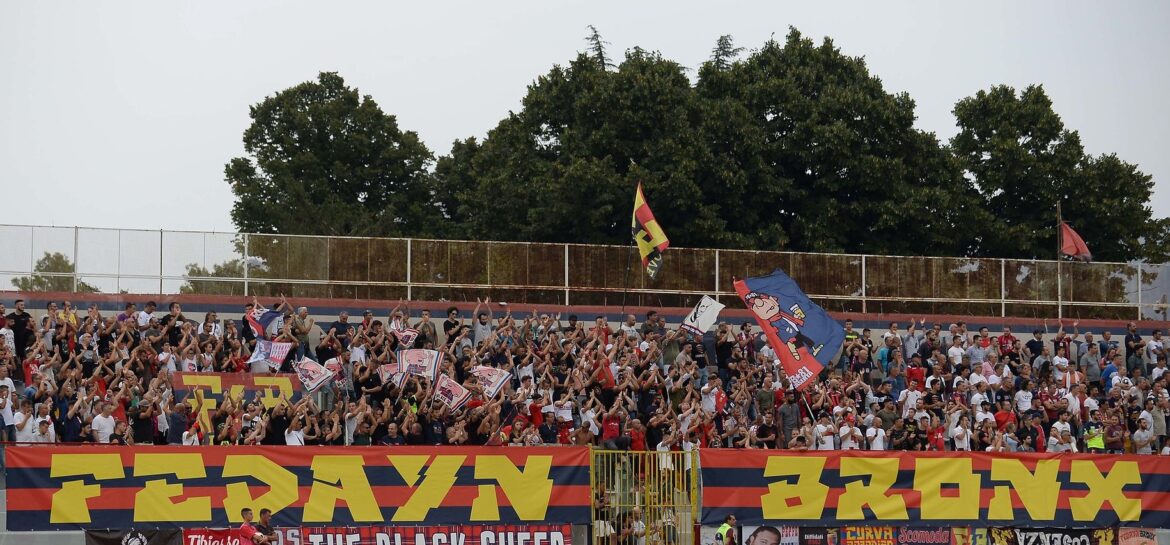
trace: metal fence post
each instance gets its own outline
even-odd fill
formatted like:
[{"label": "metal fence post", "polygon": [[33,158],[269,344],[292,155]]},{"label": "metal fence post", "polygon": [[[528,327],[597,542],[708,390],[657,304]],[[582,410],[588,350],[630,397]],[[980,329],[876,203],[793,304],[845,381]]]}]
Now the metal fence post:
[{"label": "metal fence post", "polygon": [[862,309],[863,314],[867,313],[867,270],[866,255],[861,255],[861,287]]},{"label": "metal fence post", "polygon": [[715,251],[715,277],[714,284],[715,298],[717,302],[719,300],[720,284],[721,273],[720,266],[720,253],[717,248]]},{"label": "metal fence post", "polygon": [[250,262],[249,233],[243,233],[243,261],[244,289],[244,295],[249,297]]},{"label": "metal fence post", "polygon": [[1142,286],[1143,262],[1139,261],[1137,264],[1137,272],[1136,276],[1137,282],[1136,288],[1137,293],[1136,297],[1137,305],[1137,320],[1141,320],[1143,316],[1142,301]]},{"label": "metal fence post", "polygon": [[570,303],[569,266],[569,245],[565,244],[563,248],[564,250],[563,274],[564,282],[564,292],[565,298],[564,303],[567,307]]},{"label": "metal fence post", "polygon": [[158,294],[163,295],[163,266],[164,260],[163,256],[164,246],[164,232],[161,228],[159,231],[159,267],[158,271],[159,289]]},{"label": "metal fence post", "polygon": [[1001,316],[1001,318],[1006,317],[1006,260],[1000,259],[1001,268],[1000,281]]},{"label": "metal fence post", "polygon": [[406,241],[407,245],[406,250],[406,265],[407,301],[412,301],[412,239],[408,238]]},{"label": "metal fence post", "polygon": [[79,227],[75,226],[74,231],[73,258],[74,271],[73,272],[73,282],[72,291],[76,293],[78,290],[78,275],[80,266],[79,257]]}]

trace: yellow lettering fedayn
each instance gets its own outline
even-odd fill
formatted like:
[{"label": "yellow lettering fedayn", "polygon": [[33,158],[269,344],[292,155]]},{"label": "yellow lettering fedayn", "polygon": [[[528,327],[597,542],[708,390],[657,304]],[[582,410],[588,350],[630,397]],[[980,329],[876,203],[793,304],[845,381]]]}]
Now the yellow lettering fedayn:
[{"label": "yellow lettering fedayn", "polygon": [[139,453],[135,455],[134,470],[134,477],[147,476],[174,475],[180,482],[169,482],[165,479],[157,479],[147,480],[143,488],[136,493],[134,504],[134,522],[208,521],[212,520],[210,497],[205,496],[189,498],[177,503],[171,499],[184,493],[181,479],[206,478],[206,471],[201,453]]},{"label": "yellow lettering fedayn", "polygon": [[[523,471],[517,468],[506,456],[492,455],[480,455],[475,458],[475,478],[480,479],[494,479],[507,497],[518,517],[522,520],[539,521],[545,518],[553,487],[553,481],[549,476],[552,464],[552,456],[530,456],[526,458]],[[490,486],[490,493],[481,486],[480,493],[473,502],[471,520],[499,521],[499,516],[495,488]]]},{"label": "yellow lettering fedayn", "polygon": [[[425,520],[428,512],[432,509],[439,507],[442,501],[455,483],[457,470],[462,466],[466,456],[460,455],[440,455],[435,457],[426,469],[422,481],[413,492],[408,500],[394,512],[392,520],[396,522],[416,522]],[[398,468],[401,476],[403,469],[416,467],[416,459],[401,460],[401,466],[395,461],[398,456],[389,455],[390,462]]]},{"label": "yellow lettering fedayn", "polygon": [[227,493],[224,502],[224,507],[229,521],[235,523],[243,522],[239,512],[245,507],[253,508],[257,512],[261,509],[267,508],[277,512],[293,504],[299,497],[298,484],[296,475],[266,457],[258,455],[230,455],[225,458],[222,474],[225,479],[235,477],[249,476],[257,479],[269,486],[269,491],[253,499],[247,483],[241,482],[228,483],[225,488]]},{"label": "yellow lettering fedayn", "polygon": [[[55,478],[82,476],[91,476],[97,480],[123,479],[125,475],[119,454],[115,453],[101,454],[52,454],[50,465],[50,477]],[[100,484],[88,485],[82,480],[63,481],[60,489],[53,493],[51,502],[50,523],[73,524],[89,523],[92,522],[87,500],[100,496],[102,488]]]},{"label": "yellow lettering fedayn", "polygon": [[361,455],[320,455],[314,457],[312,463],[313,481],[308,500],[305,504],[303,518],[304,522],[330,522],[334,520],[334,511],[338,501],[345,502],[354,521],[361,522],[371,522],[384,520],[364,471],[364,461]]}]

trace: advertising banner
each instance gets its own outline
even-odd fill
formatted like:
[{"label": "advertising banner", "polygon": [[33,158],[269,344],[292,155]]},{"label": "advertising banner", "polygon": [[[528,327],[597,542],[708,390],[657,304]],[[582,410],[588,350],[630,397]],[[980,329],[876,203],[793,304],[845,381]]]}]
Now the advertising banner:
[{"label": "advertising banner", "polygon": [[179,529],[169,529],[145,528],[143,529],[119,530],[86,530],[85,535],[86,545],[181,545],[181,535]]},{"label": "advertising banner", "polygon": [[305,545],[322,544],[369,545],[571,545],[571,529],[569,525],[530,524],[516,525],[495,525],[491,526],[462,524],[458,525],[415,527],[382,526],[360,527],[308,527],[301,529]]},{"label": "advertising banner", "polygon": [[[896,545],[897,541],[895,536],[897,532],[894,527],[886,526],[850,526],[841,528],[840,535],[840,545]],[[949,529],[947,534],[949,538]],[[943,545],[949,545],[949,539],[948,543]]]},{"label": "advertising banner", "polygon": [[[252,545],[251,540],[242,537],[238,528],[225,529],[188,528],[182,530],[183,545]],[[301,538],[301,528],[296,527],[292,528],[273,528],[277,540],[269,541],[270,545],[304,545]]]},{"label": "advertising banner", "polygon": [[1158,545],[1157,531],[1153,529],[1143,528],[1120,528],[1118,532],[1118,545]]},{"label": "advertising banner", "polygon": [[[175,392],[200,390],[205,401],[200,412],[200,422],[204,430],[214,429],[211,424],[210,414],[216,411],[226,395],[236,399],[242,395],[245,402],[261,402],[266,409],[276,406],[283,395],[294,404],[301,394],[301,380],[294,374],[255,375],[248,373],[191,373],[177,372],[173,374]],[[195,394],[185,400],[194,409],[197,403]],[[182,399],[180,393],[178,399]]]},{"label": "advertising banner", "polygon": [[838,451],[826,453],[755,450],[703,449],[699,451],[703,485],[702,524],[719,524],[730,513],[743,525],[773,524],[800,525],[828,519],[840,521],[842,525],[928,527],[1001,527],[1007,524],[1024,527],[1170,527],[1170,458],[1149,456],[1057,454],[1022,454]]},{"label": "advertising banner", "polygon": [[583,447],[264,447],[176,447],[50,446],[7,448],[8,530],[27,530],[153,527],[238,527],[241,508],[272,509],[275,527],[388,524],[428,525],[460,523],[509,524],[544,523],[588,524],[591,512],[589,448]]},{"label": "advertising banner", "polygon": [[991,528],[988,532],[991,545],[1118,545],[1116,530],[1111,528],[1097,529],[1065,529],[1061,528],[1033,529],[1007,528]]}]

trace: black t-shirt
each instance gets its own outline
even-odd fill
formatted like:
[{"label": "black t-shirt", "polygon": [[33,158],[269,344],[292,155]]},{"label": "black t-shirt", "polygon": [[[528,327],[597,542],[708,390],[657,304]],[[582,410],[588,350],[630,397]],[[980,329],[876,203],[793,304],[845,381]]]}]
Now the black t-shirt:
[{"label": "black t-shirt", "polygon": [[290,421],[286,415],[273,415],[269,420],[265,436],[262,442],[265,445],[281,445],[285,444],[285,433],[289,427]]},{"label": "black t-shirt", "polygon": [[1043,350],[1044,346],[1043,340],[1032,339],[1026,343],[1026,346],[1032,355],[1030,361],[1034,361],[1036,358],[1040,356]]},{"label": "black t-shirt", "polygon": [[391,436],[387,435],[380,440],[380,444],[391,446],[404,445],[406,442],[403,436],[399,435]]},{"label": "black t-shirt", "polygon": [[5,316],[8,322],[8,326],[17,338],[16,343],[23,344],[23,335],[27,335],[32,318],[30,314],[26,312],[19,313],[15,311]]},{"label": "black t-shirt", "polygon": [[721,368],[727,368],[734,346],[734,342],[726,341],[719,341],[716,346],[717,365]]},{"label": "black t-shirt", "polygon": [[459,321],[449,319],[444,321],[443,327],[446,343],[449,344],[453,341],[458,334],[461,325]]}]

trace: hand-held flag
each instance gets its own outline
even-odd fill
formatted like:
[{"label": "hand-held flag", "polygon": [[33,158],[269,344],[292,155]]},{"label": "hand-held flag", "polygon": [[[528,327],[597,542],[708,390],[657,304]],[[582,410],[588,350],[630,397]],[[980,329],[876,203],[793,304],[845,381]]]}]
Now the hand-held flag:
[{"label": "hand-held flag", "polygon": [[823,309],[811,301],[795,282],[780,269],[776,269],[771,275],[734,281],[735,289],[755,318],[784,368],[792,387],[802,391],[831,362],[844,341],[843,327],[829,316]]},{"label": "hand-held flag", "polygon": [[1065,222],[1061,222],[1060,226],[1061,248],[1061,254],[1086,262],[1091,261],[1092,256],[1083,239]]},{"label": "hand-held flag", "polygon": [[717,319],[719,314],[726,306],[705,294],[702,299],[686,317],[680,327],[685,330],[695,335],[703,335],[706,331],[710,329]]},{"label": "hand-held flag", "polygon": [[304,358],[294,366],[299,379],[308,392],[314,392],[327,382],[334,377],[332,373],[319,363],[308,358]]},{"label": "hand-held flag", "polygon": [[651,279],[655,278],[662,261],[662,252],[669,247],[669,241],[665,233],[659,225],[645,199],[640,181],[636,192],[632,220],[632,233],[644,266]]},{"label": "hand-held flag", "polygon": [[246,317],[249,325],[252,329],[257,339],[267,339],[266,331],[270,324],[277,318],[281,316],[280,311],[267,309],[257,306]]},{"label": "hand-held flag", "polygon": [[438,379],[435,384],[434,396],[447,406],[451,411],[455,411],[462,407],[471,397],[471,392],[455,380],[444,374],[438,376]]}]

